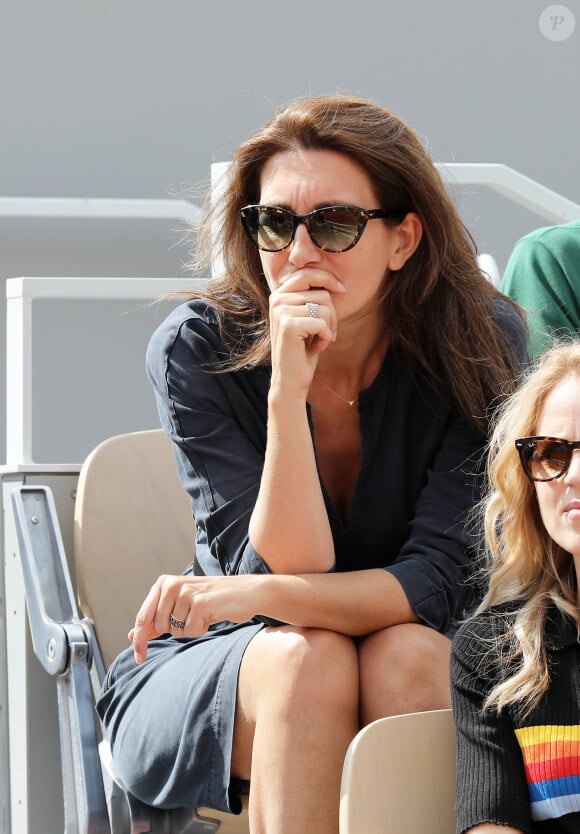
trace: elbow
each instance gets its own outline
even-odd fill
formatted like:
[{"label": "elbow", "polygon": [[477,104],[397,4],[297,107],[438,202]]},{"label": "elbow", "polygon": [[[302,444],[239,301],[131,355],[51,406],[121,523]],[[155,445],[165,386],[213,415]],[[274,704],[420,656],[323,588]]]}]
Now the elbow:
[{"label": "elbow", "polygon": [[255,553],[257,553],[272,573],[289,575],[313,573],[327,573],[335,570],[335,559],[334,546],[332,540],[317,544],[311,542],[293,541],[283,536],[279,536],[273,531],[266,535],[256,529],[250,520],[249,533],[249,542]]},{"label": "elbow", "polygon": [[312,553],[304,554],[299,554],[296,549],[289,551],[281,551],[279,550],[267,552],[262,554],[262,558],[270,571],[275,574],[293,575],[306,574],[320,574],[334,572],[336,566],[335,564],[334,553],[329,557],[324,556],[314,559]]}]

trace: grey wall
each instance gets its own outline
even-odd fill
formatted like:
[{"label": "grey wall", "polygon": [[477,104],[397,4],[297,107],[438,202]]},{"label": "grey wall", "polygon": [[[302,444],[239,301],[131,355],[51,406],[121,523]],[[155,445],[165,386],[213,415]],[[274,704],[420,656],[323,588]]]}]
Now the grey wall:
[{"label": "grey wall", "polygon": [[[365,95],[395,110],[416,128],[437,160],[463,162],[503,162],[580,203],[578,78],[580,69],[580,2],[571,0],[566,5],[576,14],[577,30],[565,41],[548,40],[537,25],[547,0],[406,0],[405,4],[378,0],[244,0],[0,0],[0,196],[162,197],[176,193],[199,193],[213,161],[228,159],[236,145],[268,118],[274,107],[298,95],[344,91]],[[149,313],[125,315],[127,305],[77,305],[55,302],[38,311],[38,344],[43,346],[37,378],[40,410],[35,419],[40,460],[80,460],[94,443],[111,432],[156,425],[157,419],[142,368],[142,348],[154,323]],[[39,275],[179,275],[186,252],[174,223],[18,221],[0,219],[0,276]],[[458,194],[460,209],[481,250],[493,253],[502,269],[516,238],[545,221],[480,188]],[[3,458],[4,416],[0,417],[0,463]],[[55,373],[65,375],[58,384],[50,378]],[[97,372],[99,362],[112,373]]]}]

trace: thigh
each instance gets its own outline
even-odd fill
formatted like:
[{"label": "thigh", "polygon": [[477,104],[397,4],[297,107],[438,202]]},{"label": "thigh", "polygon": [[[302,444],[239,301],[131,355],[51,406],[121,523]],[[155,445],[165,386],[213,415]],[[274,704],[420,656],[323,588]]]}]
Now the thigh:
[{"label": "thigh", "polygon": [[266,716],[272,728],[272,744],[282,743],[277,728],[291,727],[309,720],[314,723],[320,719],[316,712],[322,709],[337,715],[354,715],[358,713],[358,655],[353,638],[332,631],[285,626],[265,629],[253,637],[245,651],[239,673],[231,775],[244,779],[249,779],[256,722]]}]

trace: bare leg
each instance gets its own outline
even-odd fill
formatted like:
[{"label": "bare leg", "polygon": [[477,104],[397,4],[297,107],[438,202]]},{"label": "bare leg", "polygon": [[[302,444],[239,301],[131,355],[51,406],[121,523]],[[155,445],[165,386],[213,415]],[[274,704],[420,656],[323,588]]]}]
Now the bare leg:
[{"label": "bare leg", "polygon": [[313,831],[319,834],[335,834],[338,830],[338,812],[341,774],[345,752],[358,727],[358,661],[356,647],[351,638],[331,631],[285,627],[261,631],[248,646],[240,670],[232,768],[232,775],[242,778],[251,778],[250,811],[250,829],[253,834],[286,834]]},{"label": "bare leg", "polygon": [[369,635],[361,643],[359,650],[361,691],[360,695],[361,725],[365,725],[381,717],[450,707],[450,674],[449,670],[451,642],[448,638],[428,627],[416,624],[402,624]]}]

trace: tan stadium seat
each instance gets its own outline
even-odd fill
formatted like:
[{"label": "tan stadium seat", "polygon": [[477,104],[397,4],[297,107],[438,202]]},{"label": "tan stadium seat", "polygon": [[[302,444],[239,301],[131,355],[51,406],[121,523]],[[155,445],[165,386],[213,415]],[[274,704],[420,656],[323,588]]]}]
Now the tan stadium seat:
[{"label": "tan stadium seat", "polygon": [[451,710],[437,710],[380,719],[363,728],[352,741],[346,754],[341,787],[340,816],[340,834],[443,834],[455,834],[455,733]]},{"label": "tan stadium seat", "polygon": [[49,673],[55,675],[58,689],[66,834],[203,834],[248,834],[247,796],[243,813],[238,816],[201,808],[164,811],[147,807],[127,794],[114,780],[114,769],[107,743],[102,741],[93,708],[109,662],[128,645],[127,636],[137,611],[154,581],[163,573],[181,573],[193,558],[195,533],[189,498],[179,481],[171,442],[160,429],[117,436],[104,441],[86,458],[79,477],[74,516],[74,569],[81,615],[78,610],[51,491],[48,487],[22,486],[14,489],[13,500],[32,637],[36,654]]}]

